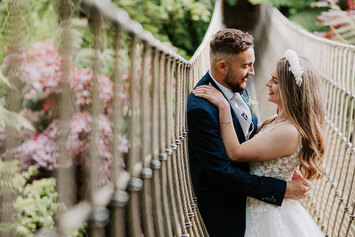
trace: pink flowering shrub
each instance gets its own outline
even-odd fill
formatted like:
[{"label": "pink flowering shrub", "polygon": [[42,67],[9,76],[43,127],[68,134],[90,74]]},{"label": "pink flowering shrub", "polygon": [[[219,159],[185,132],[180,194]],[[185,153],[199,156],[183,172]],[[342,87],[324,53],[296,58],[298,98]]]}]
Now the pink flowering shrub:
[{"label": "pink flowering shrub", "polygon": [[354,0],[346,0],[346,6],[342,6],[340,9],[340,3],[336,1],[317,1],[310,4],[314,7],[326,7],[330,9],[326,11],[322,11],[320,15],[316,17],[319,21],[320,25],[325,26],[328,28],[326,32],[313,32],[318,36],[342,42],[342,43],[351,44],[355,45],[355,38],[353,33],[355,30],[355,4]]},{"label": "pink flowering shrub", "polygon": [[[22,170],[26,170],[29,166],[33,165],[39,168],[44,168],[48,170],[51,170],[58,167],[59,148],[58,143],[59,136],[60,120],[56,119],[41,133],[35,134],[30,138],[26,140],[16,151],[21,162],[20,166]],[[77,165],[83,165],[89,148],[87,138],[90,133],[92,120],[91,115],[86,111],[74,114],[70,122],[70,134],[66,145],[71,151],[74,156],[73,162]],[[100,114],[97,121],[100,137],[98,140],[97,147],[98,153],[101,159],[100,171],[101,176],[100,183],[104,184],[109,182],[111,175],[112,153],[110,145],[113,135],[109,120],[106,115]],[[124,153],[127,153],[129,144],[127,139],[121,136],[120,136],[119,150]],[[66,167],[72,165],[71,159],[66,163]]]},{"label": "pink flowering shrub", "polygon": [[85,68],[87,69],[79,69],[74,72],[74,76],[70,82],[71,88],[72,88],[75,95],[76,103],[79,105],[87,105],[91,103],[91,97],[90,88],[91,82],[93,78],[93,73],[91,69],[89,68]]},{"label": "pink flowering shrub", "polygon": [[[90,68],[82,68],[80,69],[75,69],[73,78],[70,81],[70,85],[75,95],[76,103],[79,105],[89,105],[91,102],[91,93],[90,89],[92,85],[94,73]],[[108,108],[110,104],[109,104],[113,96],[113,86],[109,76],[99,75],[98,77],[100,93],[100,98],[103,103],[105,108]]]},{"label": "pink flowering shrub", "polygon": [[[61,80],[60,69],[61,63],[59,54],[57,53],[58,49],[52,42],[35,42],[32,46],[27,53],[27,61],[23,68],[23,74],[20,79],[28,85],[37,92],[41,92],[47,94],[54,92],[60,92],[59,84]],[[29,99],[32,97],[26,93],[25,97]],[[33,90],[31,90],[33,94]]]},{"label": "pink flowering shrub", "polygon": [[[48,170],[51,170],[58,167],[59,148],[58,144],[60,124],[60,120],[56,119],[41,133],[34,134],[16,149],[17,156],[20,158],[20,168],[25,171],[29,166],[33,165],[39,168],[44,168]],[[72,153],[74,158],[73,160],[68,160],[70,162],[65,163],[66,167],[72,165],[72,161],[77,165],[83,165],[85,162],[85,157],[88,153],[89,144],[87,139],[90,134],[91,129],[92,117],[87,111],[82,111],[84,112],[74,113],[70,122],[70,134],[67,141],[66,146]],[[99,114],[97,124],[99,130],[100,138],[98,139],[97,148],[101,160],[100,173],[100,183],[105,184],[109,182],[111,176],[112,154],[110,143],[113,137],[109,119],[103,114]],[[129,143],[127,139],[119,135],[119,140],[118,148],[123,154],[128,152]]]},{"label": "pink flowering shrub", "polygon": [[[25,83],[24,94],[24,105],[32,111],[31,114],[38,132],[28,138],[14,151],[20,159],[20,165],[21,169],[27,169],[30,165],[34,165],[38,168],[49,170],[59,167],[59,151],[60,121],[55,116],[53,112],[61,92],[61,82],[62,80],[61,67],[62,60],[57,47],[52,41],[35,42],[28,51],[21,50],[9,47],[7,49],[8,54],[4,60],[5,67],[12,65],[16,62],[18,66],[16,70],[8,70],[6,75],[10,80],[17,77]],[[69,83],[73,93],[77,107],[79,111],[73,114],[70,123],[70,134],[67,140],[66,147],[73,153],[73,158],[72,162],[65,163],[65,166],[85,164],[89,146],[89,137],[91,130],[92,118],[90,114],[87,110],[91,103],[91,90],[94,78],[94,74],[91,68],[79,68],[73,64],[70,64]],[[101,102],[103,106],[103,110],[96,120],[100,136],[96,145],[100,159],[100,184],[104,184],[108,183],[111,177],[112,154],[111,147],[113,135],[110,121],[108,118],[109,114],[112,110],[111,106],[113,95],[113,85],[110,77],[106,75],[97,75]],[[119,148],[122,153],[128,153],[129,142],[124,136],[118,135],[120,143]],[[119,96],[125,105],[129,104],[126,85],[122,85]],[[125,75],[128,81],[128,74]]]},{"label": "pink flowering shrub", "polygon": [[[18,76],[27,86],[25,90],[25,100],[34,100],[38,103],[38,99],[45,99],[53,93],[60,93],[61,89],[60,85],[62,77],[60,69],[61,65],[61,58],[58,52],[58,48],[52,42],[48,42],[35,42],[27,52],[14,52],[9,46],[7,49],[8,54],[4,60],[4,66],[7,67],[15,60],[19,62],[20,70],[16,70],[16,73],[11,71],[6,75],[10,79]],[[90,89],[92,85],[93,77],[93,71],[89,68],[77,68],[73,63],[70,67],[70,76],[69,80],[71,88],[75,94],[76,102],[79,105],[89,105],[91,102],[91,93]],[[105,75],[97,75],[100,88],[100,97],[105,105],[105,109],[108,106],[113,96],[112,83],[110,77]]]},{"label": "pink flowering shrub", "polygon": [[53,123],[45,129],[42,133],[36,134],[31,138],[25,141],[17,150],[21,165],[20,166],[23,170],[28,168],[29,166],[34,165],[38,168],[44,167],[49,170],[51,170],[56,167],[58,157],[56,140],[58,131],[58,121],[53,121]]}]

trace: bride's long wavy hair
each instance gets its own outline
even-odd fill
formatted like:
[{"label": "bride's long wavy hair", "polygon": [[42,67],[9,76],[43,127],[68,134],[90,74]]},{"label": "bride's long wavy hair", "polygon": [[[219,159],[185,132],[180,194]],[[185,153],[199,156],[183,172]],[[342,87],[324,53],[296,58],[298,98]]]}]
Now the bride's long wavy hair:
[{"label": "bride's long wavy hair", "polygon": [[[300,88],[296,83],[295,77],[289,69],[290,65],[288,61],[284,58],[280,59],[277,64],[277,75],[281,100],[285,113],[288,118],[295,126],[298,130],[302,138],[302,148],[299,155],[300,161],[300,170],[304,177],[310,180],[320,178],[323,174],[322,163],[324,152],[323,130],[324,124],[324,106],[322,102],[323,96],[319,76],[309,60],[303,57],[300,57],[300,65],[304,71],[302,77],[303,80]],[[270,123],[274,119],[265,122]]]}]

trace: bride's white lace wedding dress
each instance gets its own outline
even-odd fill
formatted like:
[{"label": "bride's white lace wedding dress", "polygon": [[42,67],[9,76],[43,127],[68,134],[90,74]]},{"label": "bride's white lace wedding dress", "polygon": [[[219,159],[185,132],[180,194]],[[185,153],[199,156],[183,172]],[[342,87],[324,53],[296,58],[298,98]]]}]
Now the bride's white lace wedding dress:
[{"label": "bride's white lace wedding dress", "polygon": [[[324,236],[324,235],[311,217],[298,201],[284,199],[281,207],[266,203],[253,198],[247,197],[246,218],[246,230],[245,237],[313,237]],[[299,166],[298,154],[302,146],[302,141],[300,139],[296,152],[292,155],[279,158],[272,160],[261,162],[254,162],[250,163],[250,173],[260,176],[272,177],[288,181],[292,180],[293,173]],[[275,127],[288,122],[286,121],[278,123],[269,125],[261,130],[257,135],[271,131]]]}]

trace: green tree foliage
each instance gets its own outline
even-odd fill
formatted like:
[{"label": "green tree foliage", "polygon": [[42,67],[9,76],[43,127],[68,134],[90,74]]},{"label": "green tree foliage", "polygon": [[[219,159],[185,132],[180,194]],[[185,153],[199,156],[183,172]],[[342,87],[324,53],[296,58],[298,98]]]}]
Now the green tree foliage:
[{"label": "green tree foliage", "polygon": [[[325,9],[314,9],[310,6],[316,0],[249,0],[249,2],[253,4],[257,4],[270,3],[277,8],[291,21],[304,28],[309,31],[324,30],[324,27],[317,25],[318,21],[316,17]],[[238,2],[243,0],[225,0],[230,4],[234,5],[239,3]]]},{"label": "green tree foliage", "polygon": [[141,23],[144,29],[153,33],[153,35],[162,41],[170,42],[173,46],[177,47],[183,56],[188,57],[192,55],[199,45],[208,27],[213,10],[214,0],[119,0],[112,1],[118,6],[126,10],[131,18]]},{"label": "green tree foliage", "polygon": [[[118,6],[126,10],[130,17],[142,24],[145,30],[152,32],[155,37],[164,42],[168,42],[178,49],[183,56],[188,57],[192,55],[199,45],[208,27],[214,6],[214,0],[111,0]],[[59,31],[58,18],[57,14],[59,5],[57,0],[39,0],[35,1],[23,1],[22,6],[24,14],[20,14],[19,20],[23,21],[25,28],[23,32],[29,37],[26,41],[27,44],[34,41],[41,41],[50,39],[54,40],[58,37]],[[10,27],[9,23],[7,20],[11,9],[11,0],[2,0],[0,3],[0,21],[2,28],[1,32],[0,53],[0,60],[5,56],[3,49],[8,42],[4,36],[9,33],[5,31],[16,27]],[[74,33],[81,33],[82,42],[81,47],[84,48],[90,47],[93,42],[87,27],[80,27],[80,31]],[[82,26],[83,22],[80,22],[81,16],[76,14],[73,29],[78,22]]]},{"label": "green tree foliage", "polygon": [[[290,20],[309,31],[326,38],[339,41],[348,44],[355,44],[355,17],[355,5],[353,0],[309,0],[248,0],[254,4],[264,3],[268,2],[271,3],[281,11]],[[238,0],[226,0],[229,2],[238,2]]]},{"label": "green tree foliage", "polygon": [[[274,5],[275,7],[280,8],[285,7],[297,10],[300,10],[305,8],[309,8],[310,4],[315,1],[313,0],[249,0],[250,3],[255,4],[270,3]],[[227,2],[231,5],[239,4],[237,3],[240,1],[242,0],[224,0]]]},{"label": "green tree foliage", "polygon": [[4,47],[10,43],[14,43],[14,39],[20,39],[24,42],[20,42],[22,46],[28,47],[33,40],[39,41],[51,39],[55,39],[58,23],[53,2],[52,0],[21,1],[4,0],[0,2],[0,23],[1,27],[0,32],[0,61],[5,56]]},{"label": "green tree foliage", "polygon": [[[281,11],[289,20],[311,32],[316,31],[324,31],[325,27],[320,25],[316,17],[328,8],[321,8],[315,9],[310,6],[316,1],[314,0],[249,0],[249,2],[253,4],[257,4],[270,3]],[[232,5],[238,4],[238,2],[243,0],[224,0]]]},{"label": "green tree foliage", "polygon": [[271,2],[274,6],[279,8],[284,7],[286,7],[296,11],[305,9],[310,8],[310,4],[315,1],[313,0],[249,0],[251,3],[256,4]]},{"label": "green tree foliage", "polygon": [[313,8],[311,9],[305,9],[294,14],[289,16],[288,19],[293,22],[301,26],[307,30],[311,32],[318,31],[323,31],[327,28],[319,24],[317,17],[319,15],[326,9],[322,8]]}]

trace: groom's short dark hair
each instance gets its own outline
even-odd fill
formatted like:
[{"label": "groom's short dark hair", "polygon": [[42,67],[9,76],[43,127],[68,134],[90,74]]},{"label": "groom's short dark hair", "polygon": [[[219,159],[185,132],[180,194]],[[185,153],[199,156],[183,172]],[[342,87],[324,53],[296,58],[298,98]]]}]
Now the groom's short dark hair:
[{"label": "groom's short dark hair", "polygon": [[246,50],[249,48],[254,46],[254,40],[253,36],[246,32],[241,31],[236,29],[234,29],[228,28],[230,29],[226,29],[218,31],[214,36],[210,43],[210,46],[211,54],[221,53],[230,54],[237,54]]}]

